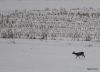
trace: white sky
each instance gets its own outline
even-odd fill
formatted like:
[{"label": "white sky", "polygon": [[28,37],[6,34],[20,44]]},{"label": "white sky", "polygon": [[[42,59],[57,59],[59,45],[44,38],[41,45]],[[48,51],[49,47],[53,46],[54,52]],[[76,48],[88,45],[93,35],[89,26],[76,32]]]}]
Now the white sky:
[{"label": "white sky", "polygon": [[76,7],[80,8],[87,7],[100,8],[100,0],[0,0],[0,9],[12,9],[21,8],[19,9],[26,8],[28,9],[33,8],[47,8],[45,7],[54,8],[64,7],[67,8],[76,8]]}]

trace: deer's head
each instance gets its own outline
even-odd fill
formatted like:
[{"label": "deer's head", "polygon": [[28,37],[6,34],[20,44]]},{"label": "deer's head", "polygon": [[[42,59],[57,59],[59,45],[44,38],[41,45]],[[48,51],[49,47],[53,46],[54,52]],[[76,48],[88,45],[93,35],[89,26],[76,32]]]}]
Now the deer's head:
[{"label": "deer's head", "polygon": [[74,51],[71,53],[74,54],[76,52]]}]

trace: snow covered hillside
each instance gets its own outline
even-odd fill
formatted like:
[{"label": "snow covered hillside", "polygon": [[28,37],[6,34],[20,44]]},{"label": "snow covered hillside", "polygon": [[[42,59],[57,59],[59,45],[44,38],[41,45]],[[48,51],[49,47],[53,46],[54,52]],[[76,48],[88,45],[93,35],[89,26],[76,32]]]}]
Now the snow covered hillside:
[{"label": "snow covered hillside", "polygon": [[37,9],[29,10],[25,9],[19,10],[21,9],[12,10],[8,10],[0,11],[0,38],[9,38],[32,39],[49,39],[53,40],[60,39],[66,39],[70,38],[71,40],[90,41],[99,41],[100,39],[100,9],[88,8],[73,8],[69,9],[63,8],[55,8],[51,9],[49,8],[45,8],[43,9]]},{"label": "snow covered hillside", "polygon": [[[96,42],[74,41],[56,40],[36,40],[16,39],[13,40],[9,39],[0,39],[0,72],[100,72],[100,42]],[[81,57],[80,60],[78,57],[76,60],[75,55],[72,54],[73,51],[79,52],[80,51],[84,51],[86,57],[84,58]]]}]

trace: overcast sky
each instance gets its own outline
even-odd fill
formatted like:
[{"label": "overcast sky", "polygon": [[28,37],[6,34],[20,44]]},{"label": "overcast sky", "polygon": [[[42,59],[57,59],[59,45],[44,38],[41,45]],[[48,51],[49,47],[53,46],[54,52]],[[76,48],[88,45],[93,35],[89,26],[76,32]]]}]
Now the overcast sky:
[{"label": "overcast sky", "polygon": [[0,0],[0,9],[14,9],[18,8],[23,9],[24,8],[25,10],[25,8],[29,9],[34,8],[47,8],[45,7],[56,8],[62,7],[69,8],[78,8],[76,7],[80,8],[87,7],[100,8],[100,0]]}]

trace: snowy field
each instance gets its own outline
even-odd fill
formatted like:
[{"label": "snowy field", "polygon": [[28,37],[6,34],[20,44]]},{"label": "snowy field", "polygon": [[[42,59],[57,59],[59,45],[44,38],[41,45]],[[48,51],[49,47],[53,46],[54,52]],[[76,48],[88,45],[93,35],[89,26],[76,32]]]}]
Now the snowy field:
[{"label": "snowy field", "polygon": [[38,9],[43,9],[48,7],[51,8],[62,8],[62,7],[70,9],[71,8],[81,8],[85,7],[88,8],[86,7],[100,8],[100,0],[0,0],[0,10],[4,10],[15,9],[27,9],[25,8],[30,9],[35,9],[33,8]]},{"label": "snowy field", "polygon": [[[56,40],[27,40],[23,39],[17,40],[19,39],[14,40],[4,39],[0,39],[0,72],[100,72],[100,42],[90,42],[74,41]],[[75,55],[72,54],[73,51],[79,52],[80,51],[84,51],[86,57],[84,58],[75,58]]]}]

